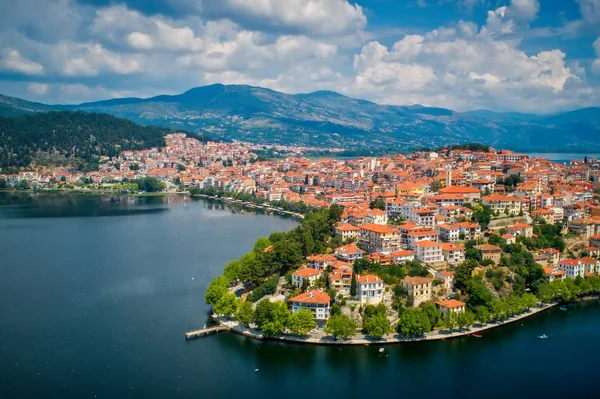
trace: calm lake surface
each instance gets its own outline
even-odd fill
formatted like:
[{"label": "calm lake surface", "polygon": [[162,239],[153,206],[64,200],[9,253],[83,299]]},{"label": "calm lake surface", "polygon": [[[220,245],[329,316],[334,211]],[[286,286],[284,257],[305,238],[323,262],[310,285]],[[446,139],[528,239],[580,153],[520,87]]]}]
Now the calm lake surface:
[{"label": "calm lake surface", "polygon": [[[250,250],[256,238],[296,226],[285,217],[233,213],[219,204],[202,201],[182,201],[181,197],[111,200],[107,197],[49,195],[30,200],[8,198],[0,193],[0,398],[282,398],[449,397],[598,397],[597,360],[600,356],[600,305],[596,302],[570,306],[568,311],[551,310],[521,322],[484,333],[484,339],[464,338],[446,341],[388,346],[382,356],[375,347],[326,347],[256,341],[226,332],[186,343],[183,332],[204,325],[208,311],[203,298],[207,283],[221,272],[224,264]],[[540,342],[536,336],[545,333],[551,338]]]},{"label": "calm lake surface", "polygon": [[600,158],[600,154],[596,153],[588,153],[590,154],[582,153],[539,153],[541,152],[532,153],[524,152],[524,154],[534,158],[544,158],[554,162],[567,163],[573,160],[583,160],[586,155],[589,158]]}]

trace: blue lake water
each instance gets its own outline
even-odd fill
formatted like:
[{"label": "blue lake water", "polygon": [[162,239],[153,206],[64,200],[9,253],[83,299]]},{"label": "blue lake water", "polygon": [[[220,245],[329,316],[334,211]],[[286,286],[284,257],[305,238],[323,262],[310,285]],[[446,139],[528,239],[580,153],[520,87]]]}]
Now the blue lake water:
[{"label": "blue lake water", "polygon": [[[179,197],[133,200],[70,196],[44,196],[33,199],[10,199],[0,193],[0,398],[267,398],[462,397],[597,397],[599,389],[595,380],[600,349],[600,305],[596,302],[570,306],[566,313],[554,309],[518,323],[486,332],[483,339],[465,338],[447,341],[389,346],[382,356],[375,347],[327,347],[257,341],[225,332],[186,343],[183,332],[205,324],[208,309],[204,303],[204,291],[209,281],[221,272],[224,264],[250,250],[258,237],[296,226],[285,217],[233,213],[221,205],[203,201],[183,202]],[[544,332],[551,337],[544,342],[535,338]]]}]

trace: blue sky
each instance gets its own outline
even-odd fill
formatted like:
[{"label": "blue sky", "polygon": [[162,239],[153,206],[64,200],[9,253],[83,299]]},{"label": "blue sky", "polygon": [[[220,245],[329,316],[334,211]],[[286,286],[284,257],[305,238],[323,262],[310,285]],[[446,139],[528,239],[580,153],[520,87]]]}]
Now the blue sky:
[{"label": "blue sky", "polygon": [[462,110],[484,109],[544,113],[600,105],[600,0],[162,0],[20,0],[4,7],[0,17],[0,93],[46,103],[74,103],[121,97],[180,93],[193,87],[215,83],[257,85],[289,93],[306,92],[325,89],[386,104],[419,104]]}]

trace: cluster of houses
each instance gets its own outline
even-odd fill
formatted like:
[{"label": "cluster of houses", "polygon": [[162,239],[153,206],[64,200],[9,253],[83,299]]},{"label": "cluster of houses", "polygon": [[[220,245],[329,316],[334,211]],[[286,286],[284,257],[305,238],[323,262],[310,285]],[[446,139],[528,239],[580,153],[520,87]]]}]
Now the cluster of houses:
[{"label": "cluster of houses", "polygon": [[[596,159],[574,160],[567,165],[504,150],[473,151],[461,149],[350,159],[309,159],[298,156],[262,161],[251,151],[257,147],[238,142],[228,143],[202,142],[181,133],[167,135],[165,147],[123,152],[117,157],[102,157],[99,171],[84,173],[58,169],[51,171],[23,171],[17,174],[0,176],[12,183],[25,179],[31,186],[74,183],[83,177],[97,183],[108,183],[151,176],[167,183],[167,187],[179,186],[217,189],[232,192],[246,192],[270,201],[302,202],[308,206],[323,207],[338,204],[343,207],[342,222],[336,226],[336,232],[344,243],[331,254],[322,254],[309,258],[305,267],[294,274],[293,281],[297,287],[310,286],[327,270],[331,287],[344,296],[349,294],[353,261],[364,256],[383,264],[402,264],[416,259],[432,269],[431,277],[405,279],[402,284],[415,304],[432,299],[434,278],[442,280],[446,294],[452,291],[452,267],[465,260],[465,241],[484,238],[491,231],[500,234],[505,243],[515,243],[518,236],[534,237],[532,222],[559,223],[586,243],[586,257],[577,260],[565,259],[549,248],[533,255],[544,266],[549,280],[598,273],[598,264],[591,261],[600,254],[600,204],[594,200],[594,183],[600,180],[600,162]],[[383,300],[385,288],[381,280],[371,275],[357,276],[358,301],[362,304],[376,304]],[[311,289],[291,300],[293,309],[304,306],[314,311],[316,318],[328,316],[327,293]],[[490,225],[486,231],[472,218],[478,206],[487,206],[500,224]],[[483,258],[499,263],[502,252],[499,246],[486,243],[475,247]],[[438,306],[460,309],[456,304],[442,301]],[[301,148],[286,147],[286,151],[301,153]]]}]

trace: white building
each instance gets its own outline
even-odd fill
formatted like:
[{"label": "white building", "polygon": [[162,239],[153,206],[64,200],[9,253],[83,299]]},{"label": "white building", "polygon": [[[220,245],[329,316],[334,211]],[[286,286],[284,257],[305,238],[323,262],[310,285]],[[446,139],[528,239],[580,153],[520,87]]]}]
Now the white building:
[{"label": "white building", "polygon": [[360,299],[361,304],[374,305],[381,303],[383,298],[383,280],[376,276],[372,275],[363,275],[357,277],[357,283],[358,295]]},{"label": "white building", "polygon": [[299,295],[290,299],[291,308],[292,312],[297,312],[301,309],[308,309],[313,313],[313,317],[318,320],[325,320],[329,318],[330,314],[330,296],[325,292],[323,290],[317,289]]},{"label": "white building", "polygon": [[442,244],[428,240],[423,241],[419,241],[414,244],[415,255],[416,259],[423,263],[430,263],[441,262],[444,260],[442,252]]},{"label": "white building", "polygon": [[370,224],[387,225],[388,221],[388,216],[385,211],[378,209],[372,209],[367,212],[365,219],[365,224]]},{"label": "white building", "polygon": [[574,279],[578,276],[584,277],[585,271],[585,265],[580,261],[576,259],[565,259],[560,261],[559,265],[559,269],[566,272],[566,277]]},{"label": "white building", "polygon": [[301,288],[305,280],[309,281],[308,282],[309,286],[312,286],[317,279],[322,275],[322,272],[316,269],[310,268],[304,268],[297,271],[292,274],[292,284],[298,288]]}]

